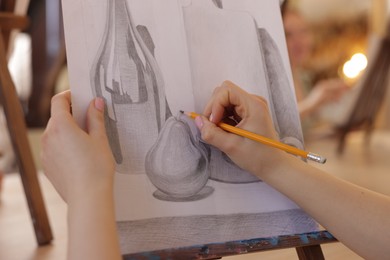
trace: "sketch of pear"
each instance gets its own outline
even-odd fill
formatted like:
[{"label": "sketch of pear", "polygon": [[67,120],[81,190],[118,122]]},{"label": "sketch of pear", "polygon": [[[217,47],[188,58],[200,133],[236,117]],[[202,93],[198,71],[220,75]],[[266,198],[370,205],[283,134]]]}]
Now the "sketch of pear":
[{"label": "sketch of pear", "polygon": [[146,173],[153,184],[162,192],[174,198],[187,198],[195,195],[204,188],[209,178],[208,156],[208,152],[206,147],[192,136],[192,132],[187,122],[181,120],[171,116],[165,123],[160,133],[157,141],[147,154],[145,163]]}]

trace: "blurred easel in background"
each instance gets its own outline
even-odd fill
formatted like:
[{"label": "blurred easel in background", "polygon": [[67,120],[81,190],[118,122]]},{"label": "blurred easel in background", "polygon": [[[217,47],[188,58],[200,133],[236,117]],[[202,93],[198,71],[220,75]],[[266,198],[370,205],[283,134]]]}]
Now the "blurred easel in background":
[{"label": "blurred easel in background", "polygon": [[374,128],[374,124],[380,109],[385,100],[387,89],[389,84],[390,56],[390,21],[387,14],[387,7],[388,1],[384,0],[374,0],[371,17],[372,31],[372,49],[367,68],[357,87],[361,88],[359,94],[345,123],[335,128],[338,135],[338,144],[337,151],[341,154],[344,150],[348,134],[353,131],[361,129],[365,131],[367,140],[368,140]]},{"label": "blurred easel in background", "polygon": [[27,17],[23,15],[19,15],[15,14],[15,7],[22,2],[28,5],[28,0],[0,0],[0,103],[3,106],[8,128],[16,156],[19,169],[35,232],[37,241],[39,245],[44,245],[49,243],[53,239],[41,191],[38,180],[36,169],[31,152],[30,146],[27,137],[27,131],[23,111],[15,87],[8,69],[8,52],[12,46],[13,42],[12,40],[14,31],[24,29],[28,26],[29,22]]}]

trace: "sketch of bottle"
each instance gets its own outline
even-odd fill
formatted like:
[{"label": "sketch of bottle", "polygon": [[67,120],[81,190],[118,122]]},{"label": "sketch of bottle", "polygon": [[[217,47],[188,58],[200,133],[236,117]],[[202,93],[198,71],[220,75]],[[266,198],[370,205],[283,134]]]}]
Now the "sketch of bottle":
[{"label": "sketch of bottle", "polygon": [[171,114],[166,99],[162,75],[154,55],[154,42],[146,26],[136,25],[132,19],[130,7],[126,0],[107,0],[107,19],[105,32],[102,38],[102,43],[91,73],[91,81],[94,94],[104,98],[106,102],[105,116],[107,132],[112,150],[117,164],[117,171],[121,173],[141,174],[145,172],[144,160],[147,152],[154,143],[163,124]]}]

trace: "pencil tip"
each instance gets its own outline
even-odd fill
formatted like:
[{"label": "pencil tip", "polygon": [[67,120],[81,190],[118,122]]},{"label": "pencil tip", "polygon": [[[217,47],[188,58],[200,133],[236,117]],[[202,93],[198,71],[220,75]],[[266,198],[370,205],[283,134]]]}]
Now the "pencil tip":
[{"label": "pencil tip", "polygon": [[182,110],[180,110],[180,113],[184,114],[184,111]]}]

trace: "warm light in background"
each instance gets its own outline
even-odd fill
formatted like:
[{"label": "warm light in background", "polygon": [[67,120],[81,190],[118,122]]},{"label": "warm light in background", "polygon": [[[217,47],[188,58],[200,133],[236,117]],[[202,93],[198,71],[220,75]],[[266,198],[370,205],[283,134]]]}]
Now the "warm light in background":
[{"label": "warm light in background", "polygon": [[354,79],[360,75],[363,70],[367,67],[367,59],[365,55],[361,53],[355,53],[351,58],[351,59],[346,62],[343,67],[343,73],[346,77],[350,79]]}]

